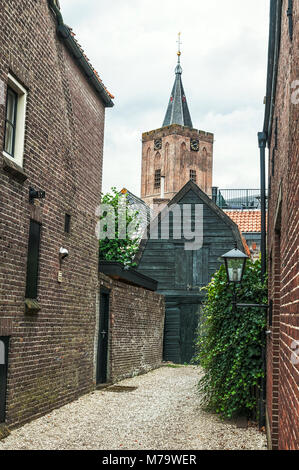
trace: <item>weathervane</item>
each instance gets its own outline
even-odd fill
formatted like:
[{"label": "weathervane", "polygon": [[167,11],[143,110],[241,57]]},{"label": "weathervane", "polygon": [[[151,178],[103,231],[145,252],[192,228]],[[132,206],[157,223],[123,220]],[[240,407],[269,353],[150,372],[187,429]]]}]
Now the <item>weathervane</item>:
[{"label": "weathervane", "polygon": [[178,35],[178,42],[177,40],[178,46],[178,53],[177,51],[178,58],[178,62],[180,62],[181,51],[180,47],[182,43],[181,40],[181,32],[179,32]]}]

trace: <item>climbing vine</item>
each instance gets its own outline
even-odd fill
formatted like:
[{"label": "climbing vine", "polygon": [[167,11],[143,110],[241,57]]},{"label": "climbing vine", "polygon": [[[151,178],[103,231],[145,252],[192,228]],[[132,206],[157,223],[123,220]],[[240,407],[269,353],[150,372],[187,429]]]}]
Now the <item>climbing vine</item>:
[{"label": "climbing vine", "polygon": [[[195,361],[203,367],[204,374],[199,383],[199,390],[202,397],[202,404],[205,409],[215,412],[226,418],[231,418],[241,415],[253,416],[257,408],[257,395],[260,385],[260,380],[263,375],[263,368],[261,352],[264,341],[262,333],[266,323],[264,310],[256,308],[242,308],[234,309],[232,303],[233,287],[227,284],[226,268],[222,266],[205,289],[207,293],[201,312],[201,318],[197,333]],[[237,288],[238,303],[267,303],[267,294],[266,285],[262,285],[260,280],[261,264],[259,260],[255,262],[248,261],[241,287]]]}]

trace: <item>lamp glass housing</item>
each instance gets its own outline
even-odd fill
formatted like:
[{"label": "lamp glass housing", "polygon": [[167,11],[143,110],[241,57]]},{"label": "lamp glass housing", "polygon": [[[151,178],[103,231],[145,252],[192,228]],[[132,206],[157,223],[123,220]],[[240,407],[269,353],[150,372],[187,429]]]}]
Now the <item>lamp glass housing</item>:
[{"label": "lamp glass housing", "polygon": [[246,263],[248,256],[242,253],[239,249],[234,249],[222,256],[225,262],[226,271],[227,275],[228,282],[236,284],[242,282],[244,272]]}]

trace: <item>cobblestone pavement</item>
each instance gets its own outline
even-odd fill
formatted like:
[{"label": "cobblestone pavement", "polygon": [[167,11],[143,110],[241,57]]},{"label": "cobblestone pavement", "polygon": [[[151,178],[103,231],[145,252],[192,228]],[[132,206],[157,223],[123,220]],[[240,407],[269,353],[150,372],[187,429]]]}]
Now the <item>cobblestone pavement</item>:
[{"label": "cobblestone pavement", "polygon": [[35,450],[44,449],[68,449],[139,450],[190,450],[217,449],[237,450],[266,449],[266,436],[254,427],[238,428],[235,424],[221,421],[217,416],[201,411],[197,386],[201,371],[198,367],[191,366],[173,367],[166,366],[147,374],[122,381],[118,385],[138,388],[132,391],[127,390],[120,393],[112,392],[107,389],[93,392],[18,429],[11,432],[9,437],[0,442],[0,450],[11,449]]}]

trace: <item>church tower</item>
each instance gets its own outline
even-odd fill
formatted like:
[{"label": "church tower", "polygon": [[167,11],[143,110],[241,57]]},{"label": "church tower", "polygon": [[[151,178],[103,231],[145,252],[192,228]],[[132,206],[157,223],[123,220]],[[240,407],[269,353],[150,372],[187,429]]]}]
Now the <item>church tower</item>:
[{"label": "church tower", "polygon": [[191,179],[205,192],[210,196],[212,192],[212,176],[214,135],[194,128],[192,122],[182,82],[182,70],[180,62],[180,34],[179,37],[178,62],[175,71],[175,80],[162,127],[142,134],[142,168],[141,197],[149,206],[153,203],[163,206],[176,195],[179,190]]}]

